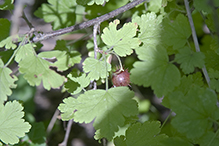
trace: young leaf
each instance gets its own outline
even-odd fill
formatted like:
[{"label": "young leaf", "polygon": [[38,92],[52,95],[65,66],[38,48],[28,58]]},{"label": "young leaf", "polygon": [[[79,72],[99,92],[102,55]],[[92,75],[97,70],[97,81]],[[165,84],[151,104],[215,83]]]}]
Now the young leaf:
[{"label": "young leaf", "polygon": [[108,77],[108,75],[107,71],[111,71],[111,66],[110,64],[105,62],[106,61],[102,61],[89,57],[83,62],[84,66],[83,64],[83,69],[85,73],[88,73],[88,75],[87,75],[90,80],[98,80],[100,78],[106,78],[106,74]]},{"label": "young leaf", "polygon": [[5,46],[6,49],[12,49],[10,48],[14,49],[18,46],[12,42],[14,41],[11,40],[16,39],[18,39],[19,38],[17,34],[16,36],[10,36],[0,42],[0,48]]},{"label": "young leaf", "polygon": [[116,137],[114,141],[114,144],[117,146],[144,146],[148,145],[153,146],[157,146],[161,145],[161,141],[167,138],[167,136],[163,134],[160,134],[159,136],[160,130],[160,122],[156,121],[152,121],[152,122],[147,121],[142,124],[143,123],[137,123],[130,126],[126,132],[126,135],[121,137]]},{"label": "young leaf", "polygon": [[0,104],[1,104],[5,101],[7,100],[7,96],[11,95],[12,93],[11,89],[9,88],[13,88],[17,86],[13,83],[17,80],[17,77],[13,75],[14,76],[10,76],[10,75],[12,72],[9,68],[5,67],[4,68],[4,64],[2,60],[1,59],[0,57]]},{"label": "young leaf", "polygon": [[140,43],[139,39],[134,37],[136,34],[137,28],[137,24],[135,23],[127,23],[123,25],[123,27],[118,30],[117,29],[117,25],[121,22],[118,20],[119,19],[115,20],[109,24],[109,28],[105,28],[101,37],[103,41],[108,47],[109,48],[113,47],[113,50],[120,56],[124,56],[129,55],[133,53],[133,49],[138,47]]},{"label": "young leaf", "polygon": [[180,14],[179,14],[174,22],[170,22],[170,20],[164,19],[163,23],[163,27],[162,38],[165,44],[167,44],[169,46],[173,46],[173,49],[175,49],[181,48],[185,45],[187,40],[191,34],[191,31],[190,26],[188,20],[184,15]]},{"label": "young leaf", "polygon": [[176,117],[171,122],[174,128],[175,128],[181,133],[182,133],[186,134],[187,138],[191,139],[198,138],[204,135],[205,132],[211,128],[213,123],[210,119],[215,120],[215,121],[219,119],[219,109],[216,105],[217,101],[217,97],[215,93],[212,90],[198,87],[199,86],[194,86],[194,87],[190,89],[187,95],[183,95],[183,93],[179,91],[174,92],[169,96],[170,106],[172,110],[176,113]]},{"label": "young leaf", "polygon": [[45,19],[44,20],[44,21],[49,23],[52,22],[53,29],[55,30],[69,26],[71,26],[75,24],[76,17],[75,12],[76,6],[77,8],[76,0],[61,0],[63,1],[55,0],[48,0],[48,3],[50,4],[42,4],[42,6],[34,13],[37,17]]},{"label": "young leaf", "polygon": [[172,64],[168,62],[168,58],[166,50],[161,46],[150,48],[144,47],[144,44],[143,46],[135,50],[138,55],[138,58],[143,61],[138,61],[133,64],[134,68],[129,72],[131,73],[130,78],[131,82],[136,84],[145,86],[146,87],[151,86],[157,96],[160,97],[172,91],[180,82],[180,73],[177,67]]},{"label": "young leaf", "polygon": [[137,23],[139,25],[140,29],[139,39],[148,47],[153,46],[158,46],[156,45],[160,44],[161,30],[162,15],[157,17],[155,13],[153,12],[150,13],[144,14],[139,17],[138,16],[133,18],[132,22],[135,23]]},{"label": "young leaf", "polygon": [[175,57],[176,62],[180,64],[180,68],[182,68],[182,71],[186,74],[188,74],[194,72],[195,67],[197,67],[202,68],[204,65],[204,59],[205,57],[203,53],[201,52],[195,52],[190,49],[192,48],[187,47],[183,47],[185,48],[180,49],[178,54],[176,54],[176,59]]},{"label": "young leaf", "polygon": [[[118,126],[123,126],[125,121],[125,117],[129,117],[138,114],[137,101],[130,99],[134,96],[134,92],[130,91],[127,87],[115,87],[117,88],[112,88],[107,91],[99,89],[97,90],[90,90],[81,95],[76,99],[70,97],[70,98],[64,100],[65,104],[60,104],[59,108],[63,114],[62,115],[62,116],[67,117],[74,118],[74,121],[81,123],[85,122],[86,123],[90,123],[93,119],[94,121],[94,127],[99,133],[97,138],[100,139],[103,137],[108,138],[106,139],[111,140],[113,138],[114,132],[118,131]],[[76,111],[73,116],[72,114],[74,110],[75,111],[76,109]],[[65,113],[66,111],[71,114],[68,115]]]},{"label": "young leaf", "polygon": [[56,88],[60,87],[63,83],[65,78],[49,68],[51,65],[49,62],[37,56],[33,55],[34,56],[27,56],[24,60],[20,61],[19,66],[19,71],[24,74],[24,78],[27,80],[30,85],[34,86],[34,85],[38,86],[41,82],[42,81],[45,89],[49,90],[52,88]]},{"label": "young leaf", "polygon": [[24,115],[24,112],[22,112],[23,108],[19,102],[15,101],[11,102],[10,101],[5,104],[6,105],[0,104],[0,137],[1,141],[5,143],[6,144],[15,144],[19,142],[19,141],[18,137],[22,137],[26,135],[24,134],[27,133],[31,127],[31,126],[28,122],[24,122],[24,119],[22,119]]},{"label": "young leaf", "polygon": [[[72,74],[68,74],[68,76],[67,76],[69,80],[72,80],[65,83],[65,88],[67,88],[70,93],[74,95],[75,94],[76,94],[80,93],[83,89],[83,88],[87,87],[90,83],[90,79],[89,81],[88,77],[86,77],[86,74],[82,74],[81,76],[77,77],[73,77]],[[76,83],[78,85],[76,89],[74,89],[75,87],[74,88],[74,83]]]}]

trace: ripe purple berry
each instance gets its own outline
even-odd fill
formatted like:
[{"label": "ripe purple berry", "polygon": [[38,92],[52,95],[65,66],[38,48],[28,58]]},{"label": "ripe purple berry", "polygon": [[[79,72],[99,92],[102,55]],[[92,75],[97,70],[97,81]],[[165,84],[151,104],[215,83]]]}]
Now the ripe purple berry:
[{"label": "ripe purple berry", "polygon": [[113,73],[112,80],[113,84],[115,87],[122,86],[131,86],[129,85],[130,81],[130,75],[128,71],[128,69],[124,70],[123,71],[121,70],[117,70]]}]

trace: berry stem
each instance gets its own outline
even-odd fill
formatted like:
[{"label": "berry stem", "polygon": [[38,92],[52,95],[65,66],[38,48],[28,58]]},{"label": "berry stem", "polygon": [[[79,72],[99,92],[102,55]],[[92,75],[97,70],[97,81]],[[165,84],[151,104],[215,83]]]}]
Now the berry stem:
[{"label": "berry stem", "polygon": [[120,68],[118,72],[124,71],[121,61],[120,57],[114,52],[112,50],[110,53],[116,56],[119,62]]}]

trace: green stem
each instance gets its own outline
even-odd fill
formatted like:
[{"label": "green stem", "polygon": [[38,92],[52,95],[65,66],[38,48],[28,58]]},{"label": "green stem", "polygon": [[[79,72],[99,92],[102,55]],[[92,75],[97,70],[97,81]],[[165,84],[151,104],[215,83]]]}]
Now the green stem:
[{"label": "green stem", "polygon": [[161,126],[160,130],[161,129],[162,129],[166,123],[167,121],[170,117],[172,113],[172,111],[171,111],[168,116],[165,120]]},{"label": "green stem", "polygon": [[106,72],[106,92],[108,89],[108,74],[107,65],[106,56],[103,52],[104,62],[105,60]]},{"label": "green stem", "polygon": [[219,132],[219,128],[217,131],[211,139],[209,143],[208,142],[208,146],[210,146],[212,142],[218,134]]},{"label": "green stem", "polygon": [[7,67],[13,59],[15,55],[20,47],[14,51],[12,56],[11,56],[9,60],[4,66],[5,67]]}]

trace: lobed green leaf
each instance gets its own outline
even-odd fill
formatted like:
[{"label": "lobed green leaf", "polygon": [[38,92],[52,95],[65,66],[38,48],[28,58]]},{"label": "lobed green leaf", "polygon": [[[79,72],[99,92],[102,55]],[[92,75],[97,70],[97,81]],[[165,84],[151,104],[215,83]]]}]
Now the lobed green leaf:
[{"label": "lobed green leaf", "polygon": [[169,97],[170,107],[176,114],[176,116],[171,122],[174,127],[175,128],[181,133],[182,133],[186,134],[187,138],[192,139],[198,138],[204,135],[205,132],[211,128],[213,123],[210,119],[217,120],[219,119],[219,110],[217,106],[216,105],[217,101],[217,97],[215,93],[212,90],[198,87],[199,86],[196,86],[192,87],[185,96],[182,92],[178,91],[171,93]]},{"label": "lobed green leaf", "polygon": [[148,48],[143,46],[135,50],[138,56],[138,58],[143,61],[138,61],[133,64],[134,68],[129,72],[131,73],[130,78],[131,82],[136,84],[138,85],[142,85],[146,87],[151,86],[154,91],[155,94],[159,97],[166,95],[170,92],[173,91],[174,88],[179,85],[180,81],[180,73],[177,67],[172,64],[168,62],[168,58],[166,50],[163,47],[159,46],[156,48]]},{"label": "lobed green leaf", "polygon": [[203,67],[205,62],[204,61],[205,55],[201,52],[195,52],[190,49],[192,48],[187,47],[183,47],[185,48],[179,49],[179,53],[177,55],[176,53],[175,61],[180,64],[180,68],[182,68],[182,71],[186,74],[188,74],[194,72],[196,66],[197,67],[201,68]]},{"label": "lobed green leaf", "polygon": [[11,69],[10,69],[7,67],[5,67],[3,62],[0,57],[0,104],[1,104],[5,101],[7,100],[7,96],[11,95],[12,93],[11,89],[9,88],[14,88],[17,86],[13,83],[17,80],[17,77],[14,75],[9,75],[12,73]]},{"label": "lobed green leaf", "polygon": [[190,26],[188,20],[184,15],[180,14],[176,17],[175,21],[171,22],[170,20],[166,19],[165,18],[162,25],[163,25],[162,39],[165,44],[169,46],[173,46],[173,50],[174,48],[175,50],[181,48],[186,44],[187,40],[190,36],[191,35],[191,31]]},{"label": "lobed green leaf", "polygon": [[144,14],[139,17],[138,16],[133,18],[132,21],[133,23],[137,23],[139,25],[140,29],[139,32],[140,30],[139,36],[138,36],[140,40],[144,43],[145,47],[152,48],[150,47],[154,47],[160,44],[161,40],[161,25],[162,19],[163,19],[161,15],[159,16],[158,16],[153,12],[145,14]]},{"label": "lobed green leaf", "polygon": [[19,137],[24,137],[25,135],[25,133],[27,133],[31,127],[31,126],[28,122],[24,122],[24,119],[22,119],[24,115],[24,112],[22,112],[23,108],[19,102],[15,101],[11,102],[10,101],[5,104],[6,105],[0,104],[0,137],[1,141],[5,143],[6,144],[15,144],[19,142]]},{"label": "lobed green leaf", "polygon": [[142,124],[143,123],[137,123],[132,125],[127,129],[125,137],[124,136],[116,137],[114,140],[114,144],[117,146],[144,146],[146,145],[157,146],[161,145],[161,141],[167,138],[167,136],[163,134],[159,134],[160,132],[160,122],[156,121],[152,121],[152,122],[147,121]]},{"label": "lobed green leaf", "polygon": [[110,64],[105,62],[106,61],[101,61],[94,58],[88,57],[88,59],[87,57],[83,63],[83,69],[85,73],[88,73],[88,75],[87,75],[90,80],[98,80],[100,78],[106,78],[108,76],[108,72],[111,71],[111,66]]},{"label": "lobed green leaf", "polygon": [[45,89],[49,90],[52,88],[56,88],[60,87],[63,83],[65,79],[65,78],[54,71],[50,69],[51,63],[39,57],[34,55],[29,55],[31,56],[27,56],[24,60],[20,61],[19,66],[19,70],[23,75],[24,73],[24,78],[27,80],[30,85],[35,86],[35,85],[37,86],[42,82]]},{"label": "lobed green leaf", "polygon": [[74,25],[76,20],[76,16],[75,12],[77,5],[76,0],[61,0],[63,1],[55,0],[48,0],[48,3],[50,4],[42,4],[42,6],[34,13],[37,17],[42,18],[43,18],[45,22],[49,23],[52,22],[53,29],[56,30],[61,28],[65,28],[65,27]]},{"label": "lobed green leaf", "polygon": [[109,48],[113,48],[114,52],[120,56],[124,56],[129,55],[133,53],[133,49],[138,47],[140,43],[139,39],[134,37],[136,34],[137,28],[137,24],[135,23],[127,23],[123,25],[123,27],[118,30],[117,29],[117,25],[121,22],[118,20],[119,19],[115,20],[109,24],[109,28],[105,28],[101,37],[103,41],[108,47]]},{"label": "lobed green leaf", "polygon": [[81,123],[86,122],[84,123],[89,123],[94,120],[94,127],[98,132],[97,139],[100,139],[104,137],[111,141],[115,132],[118,131],[118,126],[123,126],[125,121],[124,117],[128,117],[133,116],[138,114],[137,102],[131,98],[134,96],[134,92],[130,91],[127,87],[115,87],[117,88],[112,88],[107,91],[99,89],[97,90],[90,90],[81,95],[76,99],[70,97],[64,100],[65,104],[61,104],[59,108],[62,113],[62,115],[65,119],[74,118],[74,121]]}]

